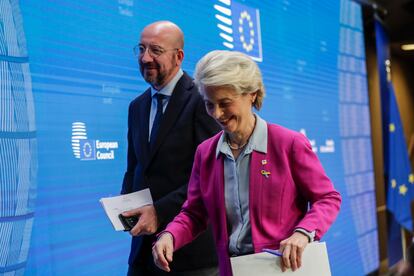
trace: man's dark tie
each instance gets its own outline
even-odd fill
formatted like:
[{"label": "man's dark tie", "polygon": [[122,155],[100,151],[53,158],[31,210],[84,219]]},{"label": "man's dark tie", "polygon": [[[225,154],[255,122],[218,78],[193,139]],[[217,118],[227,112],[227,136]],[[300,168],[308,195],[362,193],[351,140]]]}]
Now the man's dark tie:
[{"label": "man's dark tie", "polygon": [[150,138],[150,149],[152,148],[155,143],[161,120],[163,113],[163,100],[168,96],[161,94],[157,93],[155,95],[157,99],[157,110],[153,123]]}]

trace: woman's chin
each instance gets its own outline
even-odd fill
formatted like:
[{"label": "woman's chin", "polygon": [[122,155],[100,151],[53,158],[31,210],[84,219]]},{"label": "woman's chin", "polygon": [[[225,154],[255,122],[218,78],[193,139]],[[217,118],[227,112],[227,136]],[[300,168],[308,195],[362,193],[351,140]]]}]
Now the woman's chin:
[{"label": "woman's chin", "polygon": [[230,126],[227,126],[223,128],[224,132],[227,134],[234,134],[235,130],[235,128]]},{"label": "woman's chin", "polygon": [[236,130],[236,125],[234,120],[230,119],[228,120],[227,120],[225,124],[221,123],[220,124],[221,128],[228,134],[233,134]]}]

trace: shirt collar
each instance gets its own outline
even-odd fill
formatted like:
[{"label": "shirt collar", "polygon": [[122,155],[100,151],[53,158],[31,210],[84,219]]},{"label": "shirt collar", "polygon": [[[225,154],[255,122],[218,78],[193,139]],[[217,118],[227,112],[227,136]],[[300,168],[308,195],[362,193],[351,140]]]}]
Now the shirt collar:
[{"label": "shirt collar", "polygon": [[[253,115],[256,117],[256,124],[252,134],[247,145],[245,149],[245,154],[250,154],[253,150],[264,153],[267,153],[267,147],[268,135],[267,124],[265,120],[264,120],[256,114]],[[231,150],[227,143],[226,138],[225,132],[223,132],[220,137],[216,149],[216,159],[220,152],[226,155],[231,154]]]},{"label": "shirt collar", "polygon": [[182,69],[179,69],[179,70],[170,82],[160,90],[159,91],[155,89],[151,86],[151,94],[152,98],[156,93],[162,94],[166,96],[171,96],[176,85],[179,80],[183,75],[183,73]]}]

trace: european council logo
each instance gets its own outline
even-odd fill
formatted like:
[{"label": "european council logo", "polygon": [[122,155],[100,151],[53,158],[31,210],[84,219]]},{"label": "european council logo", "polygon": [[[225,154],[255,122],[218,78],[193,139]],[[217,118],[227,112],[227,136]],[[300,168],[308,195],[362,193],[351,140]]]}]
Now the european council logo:
[{"label": "european council logo", "polygon": [[259,62],[263,61],[261,39],[260,18],[260,14],[259,10],[247,6],[230,0],[219,0],[220,4],[215,4],[214,7],[217,12],[215,16],[219,21],[217,25],[220,31],[219,36],[224,39],[223,44],[226,48],[243,52],[248,55],[254,60]]},{"label": "european council logo", "polygon": [[104,141],[97,139],[88,139],[87,135],[86,126],[85,122],[72,122],[72,138],[71,140],[73,153],[75,158],[83,161],[86,160],[115,160],[115,151],[119,146],[117,141]]},{"label": "european council logo", "polygon": [[81,147],[80,142],[85,139],[87,139],[87,137],[86,124],[82,122],[73,122],[72,125],[72,147],[73,153],[75,157],[76,158],[80,159],[81,155]]}]

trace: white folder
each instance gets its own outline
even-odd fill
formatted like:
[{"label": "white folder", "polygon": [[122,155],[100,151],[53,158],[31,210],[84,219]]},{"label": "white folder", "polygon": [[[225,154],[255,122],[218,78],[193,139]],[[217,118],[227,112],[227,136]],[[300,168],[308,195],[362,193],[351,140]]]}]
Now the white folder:
[{"label": "white folder", "polygon": [[270,276],[281,275],[286,276],[290,275],[301,276],[331,276],[326,244],[325,242],[312,242],[306,246],[302,256],[302,266],[294,272],[290,269],[282,272],[280,264],[282,258],[265,252],[230,258],[233,272],[233,276],[252,276],[250,275]]},{"label": "white folder", "polygon": [[107,215],[110,220],[116,231],[122,231],[126,229],[122,224],[118,216],[120,213],[147,205],[148,205],[153,203],[150,191],[148,188],[143,190],[127,194],[111,197],[101,198],[100,201]]}]

